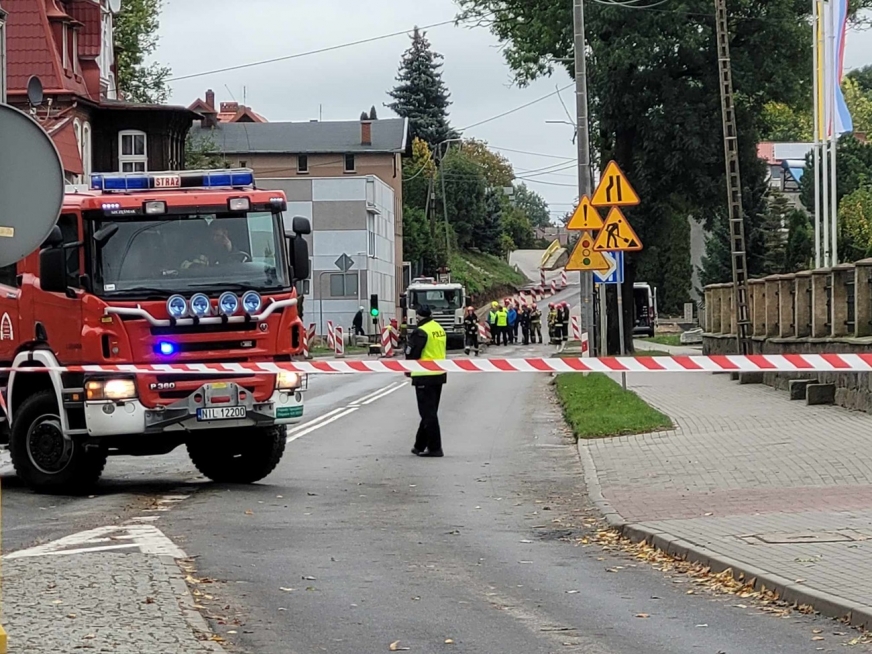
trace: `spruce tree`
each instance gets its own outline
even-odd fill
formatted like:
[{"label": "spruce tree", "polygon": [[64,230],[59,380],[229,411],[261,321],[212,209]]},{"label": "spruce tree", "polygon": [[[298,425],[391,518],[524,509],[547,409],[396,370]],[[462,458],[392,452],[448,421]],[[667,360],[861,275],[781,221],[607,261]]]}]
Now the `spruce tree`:
[{"label": "spruce tree", "polygon": [[481,251],[490,254],[499,255],[501,247],[500,238],[503,232],[502,223],[503,204],[500,197],[497,192],[493,190],[489,190],[486,195],[484,221],[477,233],[476,244]]},{"label": "spruce tree", "polygon": [[420,138],[432,147],[448,139],[456,137],[456,132],[450,127],[447,110],[450,105],[449,93],[441,75],[442,55],[432,51],[425,34],[415,27],[410,48],[404,53],[397,78],[398,85],[388,94],[394,99],[387,106],[399,116],[409,119],[410,129],[410,138]]}]

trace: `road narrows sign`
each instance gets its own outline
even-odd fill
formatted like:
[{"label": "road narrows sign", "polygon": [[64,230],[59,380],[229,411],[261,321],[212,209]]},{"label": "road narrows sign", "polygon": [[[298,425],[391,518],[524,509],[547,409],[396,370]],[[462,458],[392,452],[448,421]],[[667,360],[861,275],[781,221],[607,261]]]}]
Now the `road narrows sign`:
[{"label": "road narrows sign", "polygon": [[621,211],[616,207],[611,209],[603,228],[599,233],[593,246],[594,251],[642,251],[642,244],[639,238]]},{"label": "road narrows sign", "polygon": [[565,267],[566,271],[585,271],[610,270],[610,263],[602,253],[598,252],[593,249],[594,239],[589,231],[582,232],[570,257]]},{"label": "road narrows sign", "polygon": [[566,228],[569,230],[600,230],[603,226],[603,220],[599,213],[592,205],[589,198],[583,195],[582,199],[574,213]]},{"label": "road narrows sign", "polygon": [[626,176],[615,161],[610,161],[602,175],[600,183],[590,203],[596,207],[615,207],[634,206],[640,204],[640,198],[629,182]]}]

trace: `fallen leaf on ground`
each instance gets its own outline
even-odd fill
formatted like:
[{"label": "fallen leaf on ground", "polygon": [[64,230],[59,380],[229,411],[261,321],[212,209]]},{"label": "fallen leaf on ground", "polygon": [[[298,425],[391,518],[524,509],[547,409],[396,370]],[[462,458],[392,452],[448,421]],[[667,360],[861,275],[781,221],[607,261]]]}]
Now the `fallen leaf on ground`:
[{"label": "fallen leaf on ground", "polygon": [[449,638],[447,639],[445,639],[444,643],[447,644],[454,644],[455,642],[453,639]]},{"label": "fallen leaf on ground", "polygon": [[565,592],[568,594],[576,594],[580,592],[577,590],[570,590]]},{"label": "fallen leaf on ground", "polygon": [[389,649],[391,651],[407,651],[411,649],[409,647],[405,647],[400,645],[400,641],[398,640],[390,644]]},{"label": "fallen leaf on ground", "polygon": [[292,592],[296,589],[293,588],[285,587],[280,587],[279,589],[284,592]]},{"label": "fallen leaf on ground", "polygon": [[820,636],[816,636],[812,637],[813,642],[814,641],[820,641],[824,640],[824,637]]},{"label": "fallen leaf on ground", "polygon": [[302,579],[304,580],[313,581],[317,579],[313,576],[303,576]]},{"label": "fallen leaf on ground", "polygon": [[235,634],[239,633],[235,630],[230,630],[226,632],[229,634]]},{"label": "fallen leaf on ground", "polygon": [[245,515],[253,515],[253,511],[249,509],[245,511]]},{"label": "fallen leaf on ground", "polygon": [[650,616],[649,614],[645,613],[640,613],[635,615],[635,617],[640,618],[649,618]]},{"label": "fallen leaf on ground", "polygon": [[823,630],[821,629],[813,629],[812,632],[814,634],[821,634]]}]

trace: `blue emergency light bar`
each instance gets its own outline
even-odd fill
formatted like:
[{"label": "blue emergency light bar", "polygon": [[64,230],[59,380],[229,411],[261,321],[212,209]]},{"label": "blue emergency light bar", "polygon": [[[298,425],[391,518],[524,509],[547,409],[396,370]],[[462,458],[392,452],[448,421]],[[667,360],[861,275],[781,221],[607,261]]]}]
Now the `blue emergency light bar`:
[{"label": "blue emergency light bar", "polygon": [[107,173],[91,175],[91,190],[106,192],[122,192],[156,190],[193,189],[228,188],[238,189],[255,187],[254,172],[250,169],[201,170],[140,173]]}]

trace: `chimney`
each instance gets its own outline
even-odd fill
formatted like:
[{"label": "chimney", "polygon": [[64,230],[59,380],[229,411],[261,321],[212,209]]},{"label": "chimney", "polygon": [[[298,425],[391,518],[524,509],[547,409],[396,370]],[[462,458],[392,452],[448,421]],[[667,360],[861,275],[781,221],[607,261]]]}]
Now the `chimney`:
[{"label": "chimney", "polygon": [[215,94],[212,89],[208,89],[206,93],[205,100],[205,104],[210,108],[214,110],[215,108]]},{"label": "chimney", "polygon": [[372,121],[368,120],[364,121],[361,121],[361,145],[368,146],[372,146]]}]

